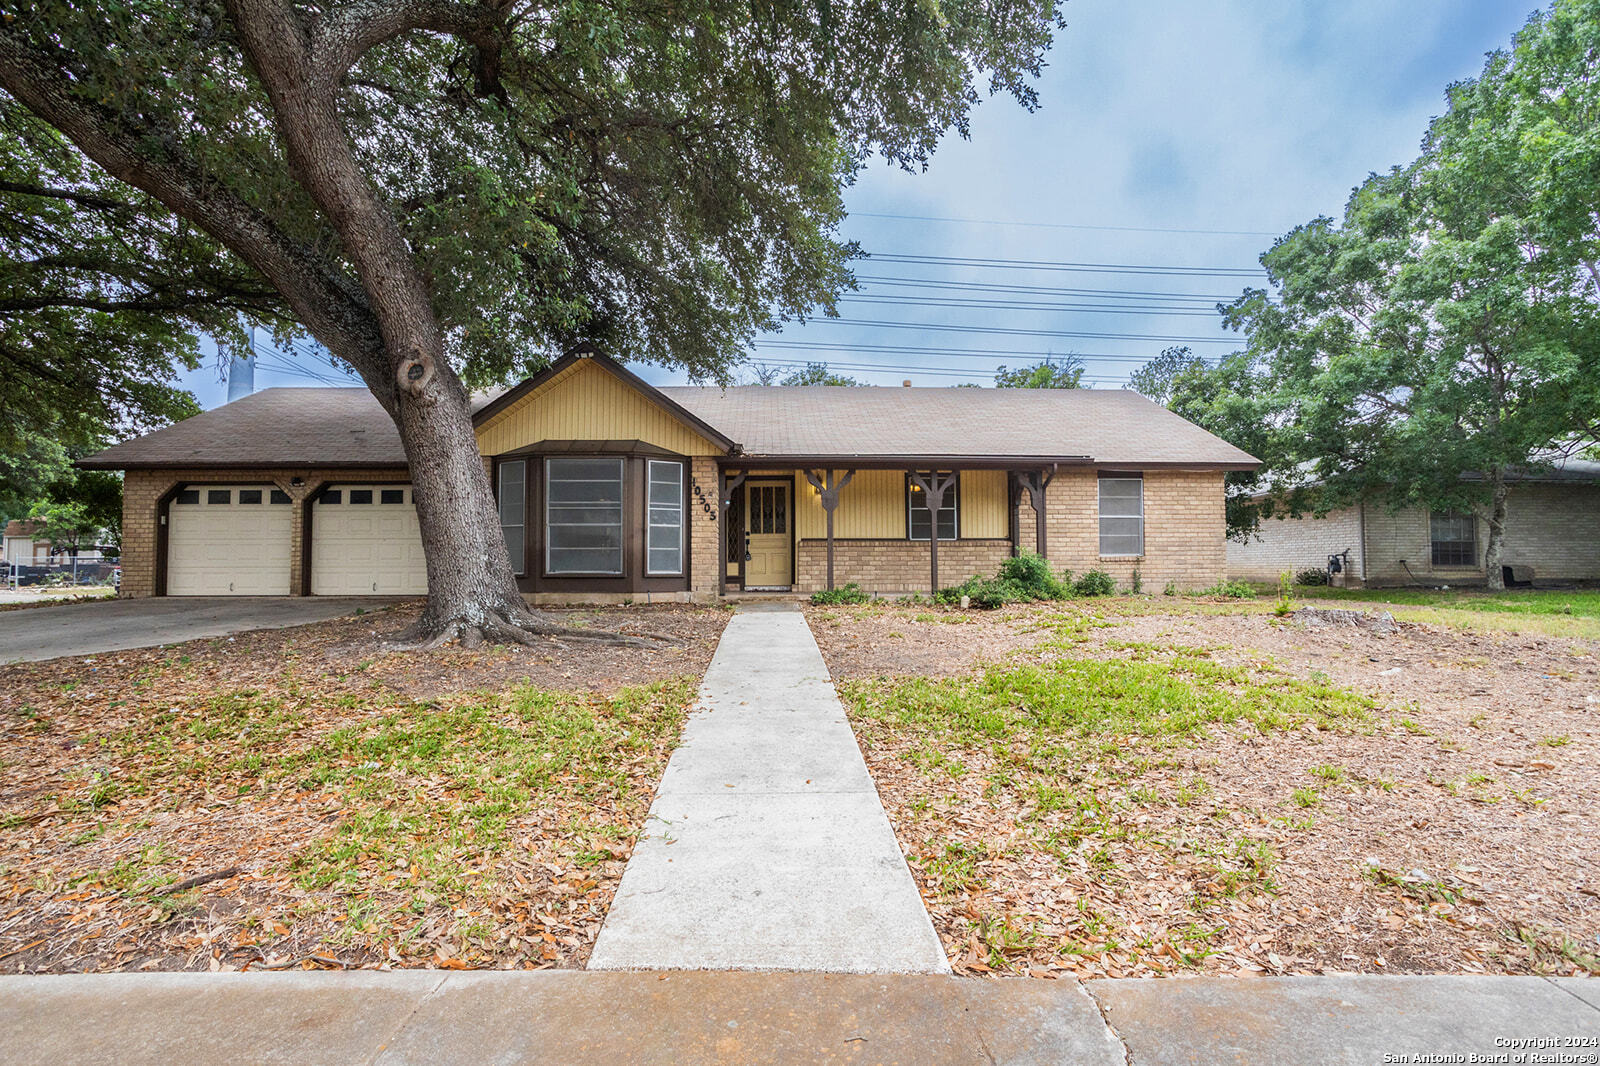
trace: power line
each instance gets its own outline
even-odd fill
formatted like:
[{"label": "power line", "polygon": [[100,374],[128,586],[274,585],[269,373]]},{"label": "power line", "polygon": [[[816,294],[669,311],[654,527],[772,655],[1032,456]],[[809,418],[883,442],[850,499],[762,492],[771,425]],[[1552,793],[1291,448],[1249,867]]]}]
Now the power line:
[{"label": "power line", "polygon": [[944,332],[957,332],[1022,336],[1040,336],[1093,339],[1133,340],[1176,343],[1203,343],[1238,344],[1237,338],[1226,337],[1222,338],[1147,334],[1040,330],[1005,327],[950,325],[925,323],[887,322],[841,318],[821,317],[808,320],[808,324],[827,323],[872,328],[911,329]]},{"label": "power line", "polygon": [[1058,304],[1033,301],[1013,301],[966,299],[951,297],[938,298],[903,295],[846,294],[840,301],[887,303],[898,305],[1001,310],[1032,310],[1058,312],[1167,316],[1172,317],[1202,317],[1216,320],[1220,317],[1216,311],[1188,307],[1156,304],[1113,306],[1086,304]]},{"label": "power line", "polygon": [[1082,288],[989,283],[970,281],[946,281],[929,278],[912,278],[857,274],[856,280],[891,286],[967,290],[1071,296],[1093,296],[1121,299],[1175,299],[1210,302],[1229,302],[1237,297],[1227,295],[1212,295],[1159,291]]},{"label": "power line", "polygon": [[[1156,356],[1149,354],[1053,352],[1035,350],[946,348],[909,345],[905,346],[824,342],[772,341],[756,341],[757,348],[776,348],[823,352],[876,352],[972,358],[1016,357],[1035,359],[1061,358],[1069,354],[1088,361],[1127,362],[1147,362]],[[1195,357],[1214,363],[1220,357],[1196,355]]]},{"label": "power line", "polygon": [[1275,238],[1282,235],[1272,232],[1214,229],[1124,226],[1059,223],[914,215],[858,211],[850,213],[852,217],[869,217],[905,221],[936,222],[1032,228],[1203,235],[1246,236]]},{"label": "power line", "polygon": [[[917,373],[969,378],[992,378],[996,371],[930,366],[871,363],[828,362],[828,369],[858,373],[880,373],[884,374]],[[775,368],[804,369],[808,364],[803,361],[785,361],[751,360],[754,365]],[[1084,374],[1079,380],[1100,384],[1119,384],[1127,380],[1122,377]]]},{"label": "power line", "polygon": [[875,253],[868,257],[873,260],[891,263],[958,266],[992,269],[1068,271],[1201,277],[1262,277],[1263,271],[1259,268],[1197,267],[1025,260],[914,255],[894,253]]}]

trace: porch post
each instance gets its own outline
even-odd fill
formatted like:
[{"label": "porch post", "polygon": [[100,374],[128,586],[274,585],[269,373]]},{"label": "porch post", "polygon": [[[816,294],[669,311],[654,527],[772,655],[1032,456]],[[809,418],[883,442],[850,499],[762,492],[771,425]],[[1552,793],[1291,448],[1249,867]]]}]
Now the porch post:
[{"label": "porch post", "polygon": [[831,591],[835,588],[834,546],[834,513],[839,502],[840,491],[853,479],[855,470],[847,470],[841,479],[836,480],[834,471],[830,469],[825,471],[804,470],[804,475],[809,484],[817,491],[825,513],[826,535],[826,588]]},{"label": "porch post", "polygon": [[725,596],[727,589],[727,553],[728,535],[726,514],[733,500],[733,494],[745,479],[746,475],[743,470],[730,480],[725,470],[719,469],[719,500],[718,515],[719,543],[717,548],[719,576],[719,596]]},{"label": "porch post", "polygon": [[938,591],[938,546],[939,541],[938,514],[948,489],[954,485],[960,473],[954,470],[949,476],[941,478],[937,471],[930,471],[926,478],[912,469],[907,475],[924,491],[926,503],[930,512],[930,545],[931,595],[936,595]]},{"label": "porch post", "polygon": [[1046,490],[1055,477],[1058,467],[1053,465],[1048,473],[1041,471],[1018,474],[1023,487],[1028,491],[1036,516],[1036,552],[1042,557],[1048,557],[1046,506]]}]

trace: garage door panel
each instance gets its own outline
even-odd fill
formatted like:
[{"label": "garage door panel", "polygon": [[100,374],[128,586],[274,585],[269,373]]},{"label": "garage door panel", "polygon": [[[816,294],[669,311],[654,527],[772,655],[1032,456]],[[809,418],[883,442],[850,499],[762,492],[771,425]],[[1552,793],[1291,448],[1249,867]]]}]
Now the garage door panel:
[{"label": "garage door panel", "polygon": [[[285,503],[240,503],[240,486],[204,486],[182,492],[168,509],[167,594],[177,596],[202,595],[288,595],[290,591],[290,548],[293,508]],[[259,499],[271,499],[272,486],[243,486],[260,492]]]},{"label": "garage door panel", "polygon": [[[426,568],[418,523],[409,485],[333,485],[312,506],[312,593],[320,595],[357,595],[366,594],[421,595],[427,592]],[[397,490],[402,493],[400,502],[383,503],[386,488],[392,501]],[[371,500],[353,504],[352,499]]]}]

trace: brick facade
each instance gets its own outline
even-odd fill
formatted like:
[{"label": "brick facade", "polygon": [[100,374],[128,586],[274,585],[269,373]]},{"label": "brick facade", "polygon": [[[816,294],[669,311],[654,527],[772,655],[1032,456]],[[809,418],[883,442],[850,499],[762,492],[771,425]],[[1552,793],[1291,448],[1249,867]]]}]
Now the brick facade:
[{"label": "brick facade", "polygon": [[719,593],[719,570],[723,559],[721,527],[718,517],[721,510],[717,461],[710,457],[697,457],[690,460],[690,492],[687,515],[689,530],[688,543],[691,577],[691,597],[698,601],[715,599]]},{"label": "brick facade", "polygon": [[[887,540],[835,540],[835,584],[841,585],[854,581],[873,594],[929,593],[930,576],[930,547],[927,541]],[[939,542],[940,586],[957,584],[973,574],[991,575],[1011,552],[1010,540],[983,539]],[[808,593],[826,588],[826,539],[802,539],[796,547],[796,590]]]}]

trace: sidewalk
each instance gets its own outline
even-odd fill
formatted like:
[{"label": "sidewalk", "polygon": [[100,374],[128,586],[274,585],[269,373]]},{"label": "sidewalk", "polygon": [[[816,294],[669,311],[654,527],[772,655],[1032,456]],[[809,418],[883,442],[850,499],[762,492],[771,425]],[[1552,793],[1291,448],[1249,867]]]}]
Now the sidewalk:
[{"label": "sidewalk", "polygon": [[590,970],[649,969],[799,970],[856,973],[947,973],[949,968],[807,623],[794,607],[762,604],[741,608],[729,622],[702,685],[699,703],[664,774],[640,843],[636,846],[589,961]]},{"label": "sidewalk", "polygon": [[[1600,1037],[1600,981],[1481,977],[1229,978],[1094,982],[960,979],[952,977],[734,973],[456,973],[399,971],[391,973],[161,974],[0,977],[0,1066],[72,1066],[113,1062],[127,1066],[198,1066],[213,1063],[312,1066],[479,1066],[669,1066],[788,1064],[902,1064],[906,1066],[1159,1066],[1189,1064],[1376,1066],[1429,1055],[1518,1054],[1506,1041]],[[1542,1061],[1595,1062],[1598,1048],[1550,1046],[1540,1054],[1572,1056]]]}]

